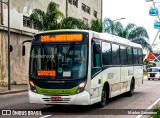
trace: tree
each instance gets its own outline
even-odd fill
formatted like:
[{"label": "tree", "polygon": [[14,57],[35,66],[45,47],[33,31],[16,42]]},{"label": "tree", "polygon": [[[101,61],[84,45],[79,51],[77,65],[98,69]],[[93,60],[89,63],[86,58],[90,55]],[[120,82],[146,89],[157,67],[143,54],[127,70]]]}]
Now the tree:
[{"label": "tree", "polygon": [[98,32],[102,32],[102,21],[99,19],[95,19],[97,20],[92,20],[91,23],[91,30]]},{"label": "tree", "polygon": [[59,29],[60,25],[58,22],[59,19],[64,17],[63,13],[58,10],[57,5],[56,3],[52,2],[50,2],[47,8],[46,14],[44,11],[43,11],[39,9],[34,9],[31,15],[30,14],[30,19],[38,25],[39,29],[44,31],[46,30],[50,30]]},{"label": "tree", "polygon": [[81,19],[79,19],[71,17],[66,17],[68,18],[64,18],[61,22],[60,25],[61,23],[61,27],[59,28],[64,29],[82,29],[89,30],[90,29],[89,25],[85,24],[84,23]]},{"label": "tree", "polygon": [[148,50],[152,51],[152,47],[151,46],[148,42],[149,37],[147,32],[145,28],[143,27],[139,27],[132,23],[130,23],[125,27],[119,22],[115,22],[110,19],[106,18],[105,19],[103,23],[103,31],[115,35],[125,38],[131,41],[136,43],[141,44],[144,49],[148,49]]},{"label": "tree", "polygon": [[78,19],[71,17],[66,17],[68,18],[64,18],[61,22],[60,25],[61,23],[61,29],[77,29],[80,24],[81,21]]}]

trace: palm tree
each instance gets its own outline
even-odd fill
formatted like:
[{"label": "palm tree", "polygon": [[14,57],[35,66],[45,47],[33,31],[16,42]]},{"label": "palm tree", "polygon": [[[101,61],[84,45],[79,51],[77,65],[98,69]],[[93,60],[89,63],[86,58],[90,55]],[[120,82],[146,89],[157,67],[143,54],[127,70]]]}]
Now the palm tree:
[{"label": "palm tree", "polygon": [[85,23],[80,19],[75,18],[71,17],[66,17],[68,18],[65,18],[61,21],[60,26],[61,29],[87,29],[85,30],[90,29],[88,25],[87,24],[83,24]]},{"label": "palm tree", "polygon": [[105,17],[103,24],[103,32],[105,32],[115,35],[125,38],[131,41],[136,43],[141,44],[144,49],[148,49],[148,50],[152,51],[152,47],[151,46],[148,42],[149,37],[147,32],[145,28],[143,27],[139,27],[132,23],[130,23],[125,27],[119,22],[115,22],[110,19],[106,18]]},{"label": "palm tree", "polygon": [[97,20],[92,20],[91,23],[91,30],[98,32],[102,32],[102,21],[99,19],[95,19]]},{"label": "palm tree", "polygon": [[30,14],[30,19],[38,25],[40,30],[52,30],[57,29],[61,26],[60,25],[58,22],[59,19],[64,17],[63,13],[58,10],[57,5],[56,3],[52,2],[50,2],[47,8],[46,14],[44,11],[43,11],[39,9],[34,9],[31,15]]}]

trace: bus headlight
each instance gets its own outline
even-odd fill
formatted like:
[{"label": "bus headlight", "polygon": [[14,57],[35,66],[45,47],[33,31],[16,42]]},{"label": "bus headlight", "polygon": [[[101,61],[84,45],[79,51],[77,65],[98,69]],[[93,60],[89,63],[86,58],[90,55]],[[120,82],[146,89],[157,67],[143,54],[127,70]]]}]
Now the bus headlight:
[{"label": "bus headlight", "polygon": [[157,74],[155,74],[155,77],[159,77],[159,75]]},{"label": "bus headlight", "polygon": [[86,80],[85,82],[83,82],[80,84],[79,85],[77,91],[77,93],[83,92],[86,84]]},{"label": "bus headlight", "polygon": [[34,82],[30,80],[29,82],[30,86],[30,90],[35,93],[37,93],[37,92]]}]

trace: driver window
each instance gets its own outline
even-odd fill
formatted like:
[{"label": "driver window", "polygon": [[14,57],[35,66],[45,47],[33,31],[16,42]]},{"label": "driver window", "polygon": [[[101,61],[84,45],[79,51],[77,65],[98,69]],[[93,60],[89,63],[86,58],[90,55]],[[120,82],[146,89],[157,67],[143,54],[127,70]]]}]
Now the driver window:
[{"label": "driver window", "polygon": [[100,46],[100,42],[97,41],[96,43],[95,40],[92,44],[92,59],[93,59],[92,63],[93,67],[101,67],[101,57],[100,48],[101,50]]},{"label": "driver window", "polygon": [[92,42],[92,71],[91,72],[93,77],[94,75],[95,74],[101,70],[101,45],[100,40],[93,39]]}]

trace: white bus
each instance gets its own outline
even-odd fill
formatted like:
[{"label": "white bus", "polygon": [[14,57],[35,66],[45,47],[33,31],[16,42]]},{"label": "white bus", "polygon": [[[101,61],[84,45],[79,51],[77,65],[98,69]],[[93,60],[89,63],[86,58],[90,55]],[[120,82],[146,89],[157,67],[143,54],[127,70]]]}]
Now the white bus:
[{"label": "white bus", "polygon": [[[104,107],[108,99],[126,92],[132,97],[134,90],[136,86],[140,86],[143,82],[143,76],[142,49],[141,45],[129,41],[129,40],[116,36],[109,34],[99,33],[91,31],[83,30],[57,30],[55,31],[51,31],[39,33],[34,36],[32,43],[30,55],[29,74],[29,97],[30,103],[52,104],[55,105],[59,104],[80,105],[89,105],[97,103],[100,107]],[[23,44],[23,55],[25,55],[25,47]]]}]

